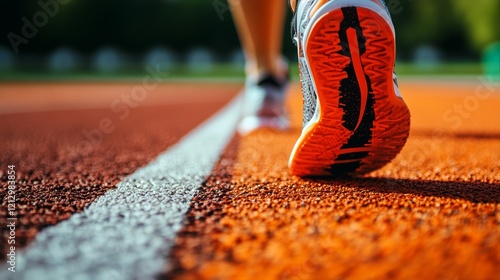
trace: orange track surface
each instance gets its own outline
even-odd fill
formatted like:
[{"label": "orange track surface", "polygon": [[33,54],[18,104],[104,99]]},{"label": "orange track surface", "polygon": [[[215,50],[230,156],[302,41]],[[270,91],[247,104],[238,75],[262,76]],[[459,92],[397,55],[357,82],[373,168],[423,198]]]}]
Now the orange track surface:
[{"label": "orange track surface", "polygon": [[[260,131],[243,138],[236,137],[227,148],[213,172],[192,202],[186,221],[170,259],[175,265],[168,275],[180,279],[252,279],[256,278],[311,279],[336,278],[363,279],[495,279],[500,273],[500,113],[500,87],[490,85],[479,79],[474,82],[406,82],[402,80],[401,90],[412,113],[412,131],[407,144],[400,155],[390,164],[364,178],[348,179],[303,179],[291,176],[286,166],[289,154],[300,132],[301,100],[298,87],[294,87],[289,104],[294,126],[288,133]],[[111,103],[133,89],[134,84],[4,84],[0,85],[0,112],[51,110],[59,111],[0,115],[1,162],[1,213],[5,218],[5,165],[15,162],[18,173],[19,245],[24,246],[41,229],[65,219],[114,186],[119,180],[147,162],[212,113],[238,91],[239,85],[173,84],[160,85],[122,120],[110,107]],[[75,147],[85,139],[81,131],[95,129],[103,118],[110,118],[117,128],[89,151],[75,158],[66,147]],[[62,110],[89,107],[103,108],[90,110]],[[2,240],[7,233],[2,221]]]},{"label": "orange track surface", "polygon": [[294,127],[289,133],[275,133],[271,131],[259,131],[242,138],[233,139],[211,176],[192,202],[186,223],[177,238],[177,244],[171,255],[174,267],[167,276],[182,279],[455,279],[497,279],[500,274],[500,114],[500,86],[493,87],[478,80],[470,83],[402,82],[401,90],[412,113],[412,132],[405,148],[389,165],[362,178],[322,179],[303,179],[289,175],[287,168],[288,156],[300,132],[301,114],[301,98],[297,87],[293,89],[290,104]]},{"label": "orange track surface", "polygon": [[[0,84],[0,112],[29,112],[10,114],[0,114],[0,141],[1,145],[0,162],[0,210],[1,222],[0,261],[6,257],[7,239],[10,230],[5,226],[7,214],[7,165],[16,165],[16,206],[17,214],[16,245],[19,250],[33,239],[40,230],[66,219],[76,212],[81,212],[85,207],[107,191],[114,188],[117,183],[140,167],[146,164],[219,109],[239,91],[241,84],[163,84],[151,91],[140,101],[120,99],[130,94],[137,83],[108,83],[92,84],[70,83],[30,83],[24,84]],[[104,119],[108,121],[104,132],[100,126]],[[97,109],[74,110],[89,107]],[[118,99],[117,106],[112,105]],[[114,128],[111,132],[108,127]]]}]

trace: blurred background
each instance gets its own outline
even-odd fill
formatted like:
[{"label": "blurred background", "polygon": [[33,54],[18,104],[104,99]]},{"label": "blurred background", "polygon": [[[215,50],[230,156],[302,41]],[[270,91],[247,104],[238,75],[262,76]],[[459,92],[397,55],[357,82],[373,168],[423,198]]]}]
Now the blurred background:
[{"label": "blurred background", "polygon": [[[243,77],[243,58],[229,9],[234,1],[216,0],[3,0],[0,12],[0,80],[73,79],[83,78],[98,79],[143,77],[147,65],[161,65],[161,70],[169,73],[169,77]],[[500,77],[500,0],[471,1],[467,0],[387,0],[397,31],[398,73],[416,75],[475,75],[488,74],[492,77]],[[292,61],[296,61],[295,48],[289,34],[289,12],[284,32],[283,52]]]}]

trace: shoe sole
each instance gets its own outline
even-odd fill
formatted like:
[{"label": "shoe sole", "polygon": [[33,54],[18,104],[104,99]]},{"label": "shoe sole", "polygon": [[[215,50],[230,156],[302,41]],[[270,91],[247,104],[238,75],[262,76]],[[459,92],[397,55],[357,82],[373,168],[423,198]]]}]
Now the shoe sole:
[{"label": "shoe sole", "polygon": [[317,92],[317,110],[313,119],[305,127],[291,154],[289,165],[292,174],[300,176],[313,176],[368,173],[385,165],[401,151],[409,134],[410,122],[410,113],[402,98],[396,95],[393,77],[393,67],[395,59],[395,43],[392,29],[384,18],[372,10],[364,7],[344,7],[329,11],[319,18],[309,32],[304,50],[309,64],[309,69]]}]

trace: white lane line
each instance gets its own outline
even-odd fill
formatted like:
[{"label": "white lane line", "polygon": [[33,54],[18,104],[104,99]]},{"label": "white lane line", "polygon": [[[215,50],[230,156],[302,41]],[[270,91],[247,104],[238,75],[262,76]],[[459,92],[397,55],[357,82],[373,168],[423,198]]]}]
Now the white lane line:
[{"label": "white lane line", "polygon": [[216,115],[189,134],[155,160],[126,178],[114,189],[99,198],[81,213],[73,215],[70,219],[39,233],[34,242],[19,255],[15,273],[9,272],[5,265],[0,272],[0,279],[80,279],[101,279],[105,280],[124,279],[152,279],[167,267],[166,260],[176,235],[182,226],[183,218],[189,207],[190,201],[203,182],[212,170],[223,149],[227,144],[234,132],[239,113],[241,99],[237,98]]}]

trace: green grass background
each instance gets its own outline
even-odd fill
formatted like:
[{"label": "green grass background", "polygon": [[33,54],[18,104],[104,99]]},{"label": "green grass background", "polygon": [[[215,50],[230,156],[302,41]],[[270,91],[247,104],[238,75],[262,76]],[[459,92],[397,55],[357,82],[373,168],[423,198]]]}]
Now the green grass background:
[{"label": "green grass background", "polygon": [[[100,73],[93,71],[60,72],[44,71],[18,71],[14,70],[0,71],[0,82],[27,81],[110,81],[123,80],[128,81],[141,80],[144,76],[149,75],[147,71],[141,67],[132,67],[134,68],[125,69],[111,73]],[[397,63],[396,68],[398,76],[452,76],[483,75],[483,66],[479,63],[453,63],[430,65],[420,65],[409,63]],[[162,73],[162,77],[166,80],[185,79],[244,79],[244,75],[243,66],[240,67],[228,64],[217,64],[209,69],[203,70],[199,69],[195,71],[184,65],[178,65]],[[291,75],[294,80],[298,80],[298,69],[294,66],[290,67]]]}]

